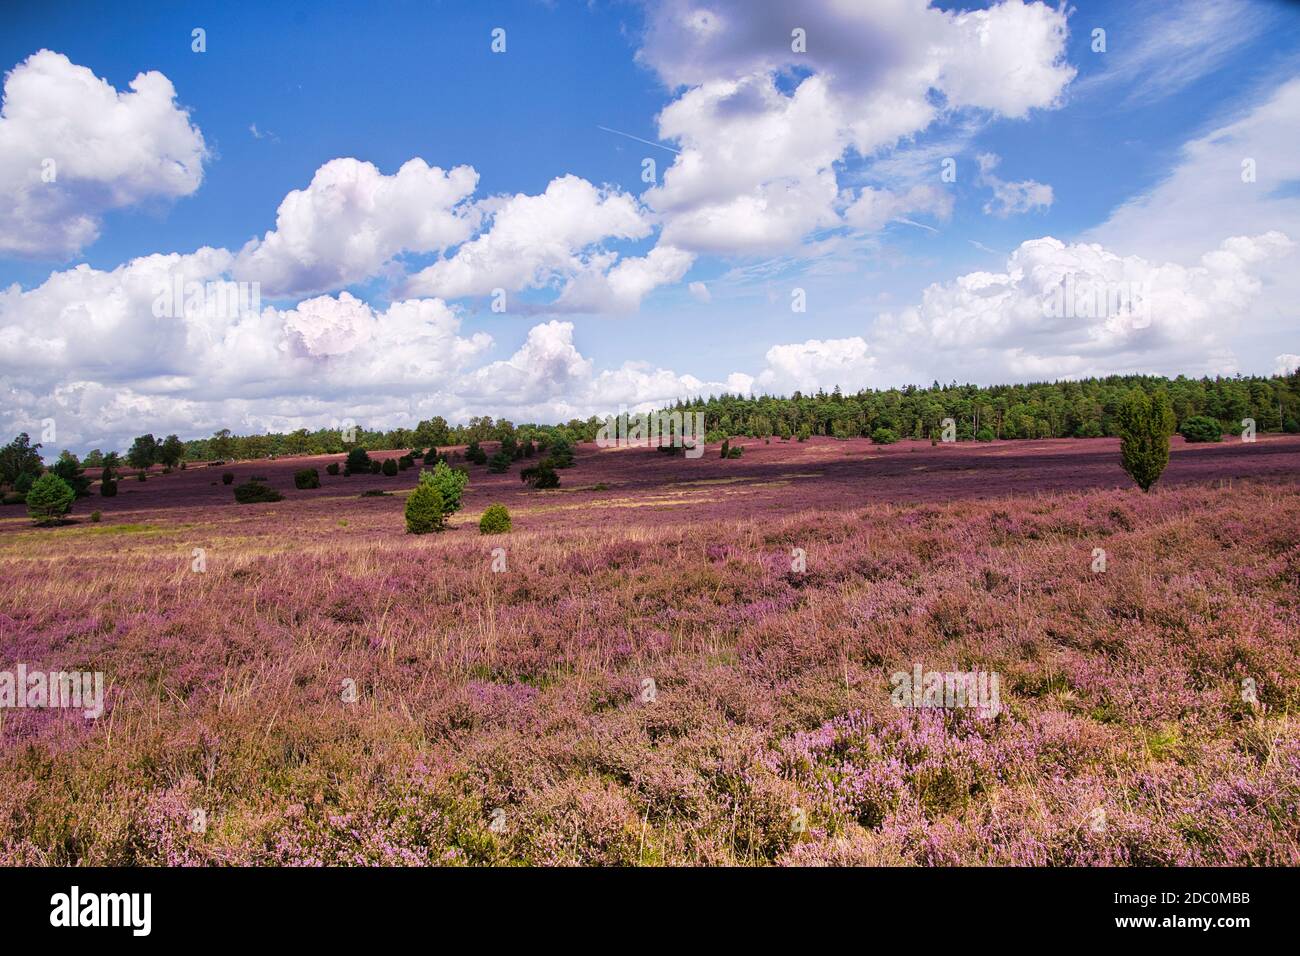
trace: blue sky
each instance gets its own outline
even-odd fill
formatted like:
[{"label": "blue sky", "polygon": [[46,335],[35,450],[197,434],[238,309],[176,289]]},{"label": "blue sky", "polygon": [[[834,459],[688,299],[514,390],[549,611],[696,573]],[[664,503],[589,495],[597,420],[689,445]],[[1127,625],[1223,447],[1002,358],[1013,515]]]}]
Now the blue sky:
[{"label": "blue sky", "polygon": [[[601,413],[703,391],[881,386],[952,379],[997,382],[1121,372],[1271,373],[1296,360],[1296,240],[1300,238],[1300,14],[1293,5],[1264,2],[1109,4],[876,4],[848,14],[831,3],[719,0],[600,3],[424,3],[369,4],[30,4],[6,14],[0,60],[8,72],[0,131],[0,237],[0,362],[8,432],[59,421],[62,446],[113,442],[145,430],[199,435],[225,425],[244,432],[352,419],[387,427],[434,414],[540,420]],[[259,282],[260,308],[226,314],[156,316],[147,287],[173,276],[200,283]],[[1045,316],[1041,303],[1067,275],[1102,288],[1140,289],[1141,309],[1110,315]],[[146,94],[131,91],[140,73],[159,76]],[[493,29],[505,29],[505,52],[491,50]],[[206,51],[191,50],[196,27],[206,30]],[[60,170],[54,183],[40,177],[46,159]]]}]

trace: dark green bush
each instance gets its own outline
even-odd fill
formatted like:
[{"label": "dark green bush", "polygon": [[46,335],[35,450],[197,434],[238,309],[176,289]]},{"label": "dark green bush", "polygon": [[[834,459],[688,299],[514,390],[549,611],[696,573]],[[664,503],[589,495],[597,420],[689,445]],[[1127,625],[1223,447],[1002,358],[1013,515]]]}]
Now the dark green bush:
[{"label": "dark green bush", "polygon": [[340,466],[338,462],[332,462],[326,466],[327,475],[336,476],[340,474]]},{"label": "dark green bush", "polygon": [[369,463],[369,473],[374,474],[381,474],[383,470],[383,465],[378,459],[371,459]]},{"label": "dark green bush", "polygon": [[365,449],[357,447],[350,450],[347,455],[345,462],[345,467],[349,472],[358,474],[369,472],[371,461],[368,454]]},{"label": "dark green bush", "polygon": [[875,429],[871,435],[871,441],[875,444],[883,445],[896,443],[899,439],[897,433],[893,430],[887,427],[882,426]]},{"label": "dark green bush", "polygon": [[235,476],[232,472],[225,472],[222,476],[222,483],[226,485],[230,485],[233,483]]},{"label": "dark green bush", "polygon": [[555,488],[560,485],[560,479],[555,469],[552,459],[548,458],[540,461],[537,465],[522,469],[520,473],[521,481],[536,489],[546,489]]},{"label": "dark green bush", "polygon": [[114,497],[118,492],[117,482],[111,478],[106,478],[101,481],[101,496],[106,497]]},{"label": "dark green bush", "polygon": [[100,523],[102,516],[102,512],[98,510],[92,512],[90,516],[90,521],[93,523]]},{"label": "dark green bush", "polygon": [[284,498],[278,491],[257,481],[251,481],[234,487],[234,495],[237,502],[242,504],[253,503],[262,503],[279,501]]},{"label": "dark green bush", "polygon": [[1184,421],[1179,431],[1183,438],[1189,443],[1222,442],[1222,430],[1219,422],[1207,416],[1191,416]]},{"label": "dark green bush", "polygon": [[991,442],[995,440],[995,434],[993,430],[988,428],[981,428],[974,436],[976,441],[981,442]]},{"label": "dark green bush", "polygon": [[316,468],[309,468],[297,471],[294,476],[294,483],[296,488],[300,490],[319,488],[320,484],[319,474]]},{"label": "dark green bush", "polygon": [[513,460],[512,456],[503,450],[499,450],[488,460],[488,472],[499,474],[507,472]]},{"label": "dark green bush", "polygon": [[388,458],[383,461],[381,466],[382,474],[389,477],[396,476],[399,470],[396,460],[392,458]]},{"label": "dark green bush", "polygon": [[481,534],[496,534],[507,533],[511,531],[511,521],[507,507],[500,504],[493,504],[486,509],[480,519],[479,528]]},{"label": "dark green bush", "polygon": [[1133,388],[1120,407],[1117,422],[1121,440],[1121,462],[1124,469],[1145,492],[1157,481],[1169,459],[1169,440],[1174,430],[1175,420],[1168,396],[1162,389],[1150,395],[1138,388]]},{"label": "dark green bush", "polygon": [[426,473],[421,474],[421,479],[408,497],[405,506],[405,520],[408,533],[423,534],[441,530],[444,526],[444,503],[437,487],[432,481],[425,478]]},{"label": "dark green bush", "polygon": [[51,524],[71,511],[75,495],[73,488],[64,480],[50,471],[36,480],[26,495],[26,503],[29,516],[38,524]]}]

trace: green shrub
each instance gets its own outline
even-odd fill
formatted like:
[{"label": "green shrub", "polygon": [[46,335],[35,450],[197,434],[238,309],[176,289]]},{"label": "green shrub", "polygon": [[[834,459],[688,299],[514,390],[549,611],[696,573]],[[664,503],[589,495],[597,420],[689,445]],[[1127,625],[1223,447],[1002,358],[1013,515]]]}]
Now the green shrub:
[{"label": "green shrub", "polygon": [[319,474],[316,468],[308,468],[297,471],[294,476],[294,483],[296,488],[300,490],[319,488],[320,484]]},{"label": "green shrub", "polygon": [[93,523],[99,523],[102,517],[102,513],[98,510],[95,511],[90,514],[90,521]]},{"label": "green shrub", "polygon": [[727,457],[729,459],[737,459],[741,458],[744,452],[744,446],[741,445],[729,446]]},{"label": "green shrub", "polygon": [[426,481],[425,476],[429,472],[423,472],[420,481],[408,497],[405,506],[405,519],[407,532],[413,534],[423,534],[442,530],[445,522],[445,503],[437,486],[430,480]]},{"label": "green shrub", "polygon": [[875,429],[871,435],[871,440],[874,444],[883,445],[896,443],[899,439],[897,433],[893,430],[887,427],[882,426]]},{"label": "green shrub", "polygon": [[222,483],[225,485],[230,485],[233,483],[235,476],[232,472],[224,472],[222,476]]},{"label": "green shrub", "polygon": [[489,472],[498,474],[507,472],[513,460],[513,456],[503,450],[499,450],[488,460],[488,468]]},{"label": "green shrub", "polygon": [[0,501],[0,504],[7,505],[11,505],[24,504],[26,499],[25,494],[14,492],[6,493]]},{"label": "green shrub", "polygon": [[111,478],[106,478],[101,481],[101,497],[114,497],[118,492],[117,482]]},{"label": "green shrub", "polygon": [[432,471],[422,469],[419,478],[420,483],[430,483],[435,487],[439,494],[444,514],[449,515],[460,509],[463,491],[468,482],[468,475],[464,470],[450,468],[444,461],[438,461]]},{"label": "green shrub", "polygon": [[409,469],[413,464],[413,458],[409,455],[401,455],[398,460],[398,469],[402,471]]},{"label": "green shrub", "polygon": [[721,446],[720,454],[720,458],[725,459],[729,457],[730,444],[728,439],[724,439]]},{"label": "green shrub", "polygon": [[1205,416],[1191,416],[1184,421],[1179,431],[1183,438],[1189,443],[1222,442],[1222,430],[1219,422],[1212,418]]},{"label": "green shrub", "polygon": [[494,504],[485,509],[480,519],[479,528],[481,534],[496,534],[507,533],[511,531],[511,520],[507,509],[504,505]]},{"label": "green shrub", "polygon": [[371,462],[368,454],[365,449],[357,447],[350,450],[347,455],[345,462],[345,466],[348,471],[352,473],[364,473],[369,471]]},{"label": "green shrub", "polygon": [[51,524],[71,511],[75,495],[73,488],[63,479],[52,473],[47,473],[34,481],[25,499],[29,516],[38,524]]},{"label": "green shrub", "polygon": [[810,425],[804,424],[800,426],[798,433],[798,441],[803,442],[807,440],[812,436]]},{"label": "green shrub", "polygon": [[974,436],[975,440],[979,442],[991,442],[995,440],[995,434],[993,430],[986,427],[987,428],[981,428]]},{"label": "green shrub", "polygon": [[136,477],[138,482],[145,482],[147,479],[147,475],[145,471],[138,472]]},{"label": "green shrub", "polygon": [[521,481],[536,489],[547,489],[559,487],[560,479],[551,458],[540,461],[537,465],[522,469],[520,473]]},{"label": "green shrub", "polygon": [[340,474],[340,466],[338,462],[332,462],[326,466],[327,475],[336,476]]},{"label": "green shrub", "polygon": [[468,461],[477,464],[485,464],[488,457],[486,453],[480,446],[477,440],[470,442],[466,450],[465,456]]},{"label": "green shrub", "polygon": [[237,502],[242,504],[274,502],[282,500],[283,496],[273,488],[254,480],[234,487],[234,495]]},{"label": "green shrub", "polygon": [[1169,440],[1174,431],[1175,419],[1167,394],[1161,389],[1149,396],[1141,389],[1133,388],[1120,407],[1117,419],[1121,440],[1121,462],[1124,469],[1145,492],[1157,481],[1169,459]]},{"label": "green shrub", "polygon": [[363,498],[389,496],[393,496],[392,492],[387,491],[380,489],[369,489],[361,493],[360,497]]},{"label": "green shrub", "polygon": [[392,458],[388,458],[383,461],[381,468],[383,475],[390,477],[396,476],[399,470],[396,460]]},{"label": "green shrub", "polygon": [[371,459],[369,463],[369,473],[374,474],[381,474],[383,470],[382,463],[376,459]]},{"label": "green shrub", "polygon": [[36,476],[29,472],[22,472],[17,477],[14,484],[14,490],[19,493],[25,495],[31,488],[35,480]]}]

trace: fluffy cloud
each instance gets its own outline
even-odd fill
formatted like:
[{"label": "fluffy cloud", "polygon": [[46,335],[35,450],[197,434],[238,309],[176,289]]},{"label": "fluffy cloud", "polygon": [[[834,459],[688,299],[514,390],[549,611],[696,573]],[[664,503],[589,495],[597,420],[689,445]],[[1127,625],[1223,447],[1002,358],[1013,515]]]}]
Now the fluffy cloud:
[{"label": "fluffy cloud", "polygon": [[796,390],[807,392],[838,385],[846,391],[856,391],[873,383],[877,362],[864,338],[856,337],[834,340],[809,340],[802,343],[772,346],[766,353],[766,367],[753,382],[754,390],[771,394],[788,394]]},{"label": "fluffy cloud", "polygon": [[447,298],[489,294],[495,288],[513,290],[542,287],[558,278],[567,278],[582,272],[590,263],[589,247],[608,239],[641,239],[650,233],[652,225],[634,197],[615,190],[599,189],[579,176],[567,175],[554,179],[540,196],[520,194],[496,202],[489,228],[474,239],[461,245],[454,255],[424,269],[408,279],[405,292],[410,295],[432,295]]},{"label": "fluffy cloud", "polygon": [[985,213],[1002,217],[1050,207],[1054,199],[1052,187],[1030,179],[1018,182],[1010,182],[1000,179],[993,171],[1000,162],[1000,157],[991,153],[984,153],[977,156],[980,184],[992,189],[993,197],[983,208]]},{"label": "fluffy cloud", "polygon": [[[691,251],[744,254],[777,251],[791,246],[814,230],[841,224],[835,165],[851,150],[863,157],[927,128],[945,109],[974,108],[1012,117],[1055,106],[1075,71],[1063,61],[1067,17],[1062,10],[1010,0],[985,10],[957,15],[932,8],[922,0],[861,4],[826,2],[803,5],[796,14],[781,0],[666,0],[649,8],[646,35],[638,56],[671,86],[689,87],[659,115],[659,136],[679,142],[683,149],[658,186],[647,191],[645,199],[664,219],[663,241]],[[792,50],[791,32],[805,30],[806,52]]]},{"label": "fluffy cloud", "polygon": [[1123,370],[1214,373],[1235,371],[1232,332],[1262,288],[1258,274],[1268,260],[1292,253],[1293,243],[1280,232],[1230,238],[1191,267],[1119,255],[1096,244],[1067,244],[1050,237],[1025,242],[1009,257],[1004,273],[975,272],[926,288],[919,306],[882,316],[876,328],[880,348],[929,376],[942,370],[985,380],[1045,378],[1108,374]]},{"label": "fluffy cloud", "polygon": [[1290,375],[1298,369],[1300,369],[1300,355],[1289,353],[1285,353],[1280,355],[1275,356],[1274,374],[1281,375]]},{"label": "fluffy cloud", "polygon": [[307,189],[290,191],[278,208],[275,229],[248,243],[241,252],[234,271],[242,279],[260,281],[267,295],[300,295],[342,287],[375,275],[391,258],[403,251],[422,253],[438,252],[462,242],[472,234],[478,218],[475,208],[466,202],[475,189],[479,175],[469,166],[459,166],[449,171],[427,165],[421,158],[410,159],[392,176],[382,174],[372,163],[339,157],[319,167]]},{"label": "fluffy cloud", "polygon": [[882,228],[889,222],[916,215],[927,215],[946,220],[951,216],[953,202],[951,194],[935,186],[917,185],[904,192],[897,193],[869,187],[862,188],[844,212],[844,220],[848,225],[867,231],[875,231]]},{"label": "fluffy cloud", "polygon": [[166,76],[154,71],[139,74],[129,83],[130,92],[121,92],[63,55],[42,49],[14,68],[6,77],[0,120],[0,254],[67,258],[98,238],[101,217],[106,211],[153,199],[172,199],[193,193],[201,182],[206,149],[202,135],[175,101],[175,90]]}]

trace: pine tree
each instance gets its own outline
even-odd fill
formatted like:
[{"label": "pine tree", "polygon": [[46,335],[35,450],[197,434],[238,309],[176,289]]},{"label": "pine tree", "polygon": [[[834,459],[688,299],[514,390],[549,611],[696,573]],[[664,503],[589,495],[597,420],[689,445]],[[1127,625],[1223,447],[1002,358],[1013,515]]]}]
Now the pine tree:
[{"label": "pine tree", "polygon": [[1167,394],[1162,388],[1149,396],[1145,391],[1135,388],[1129,392],[1119,410],[1117,421],[1121,439],[1121,456],[1123,468],[1145,492],[1157,481],[1169,460],[1170,440],[1175,428],[1176,420]]}]

